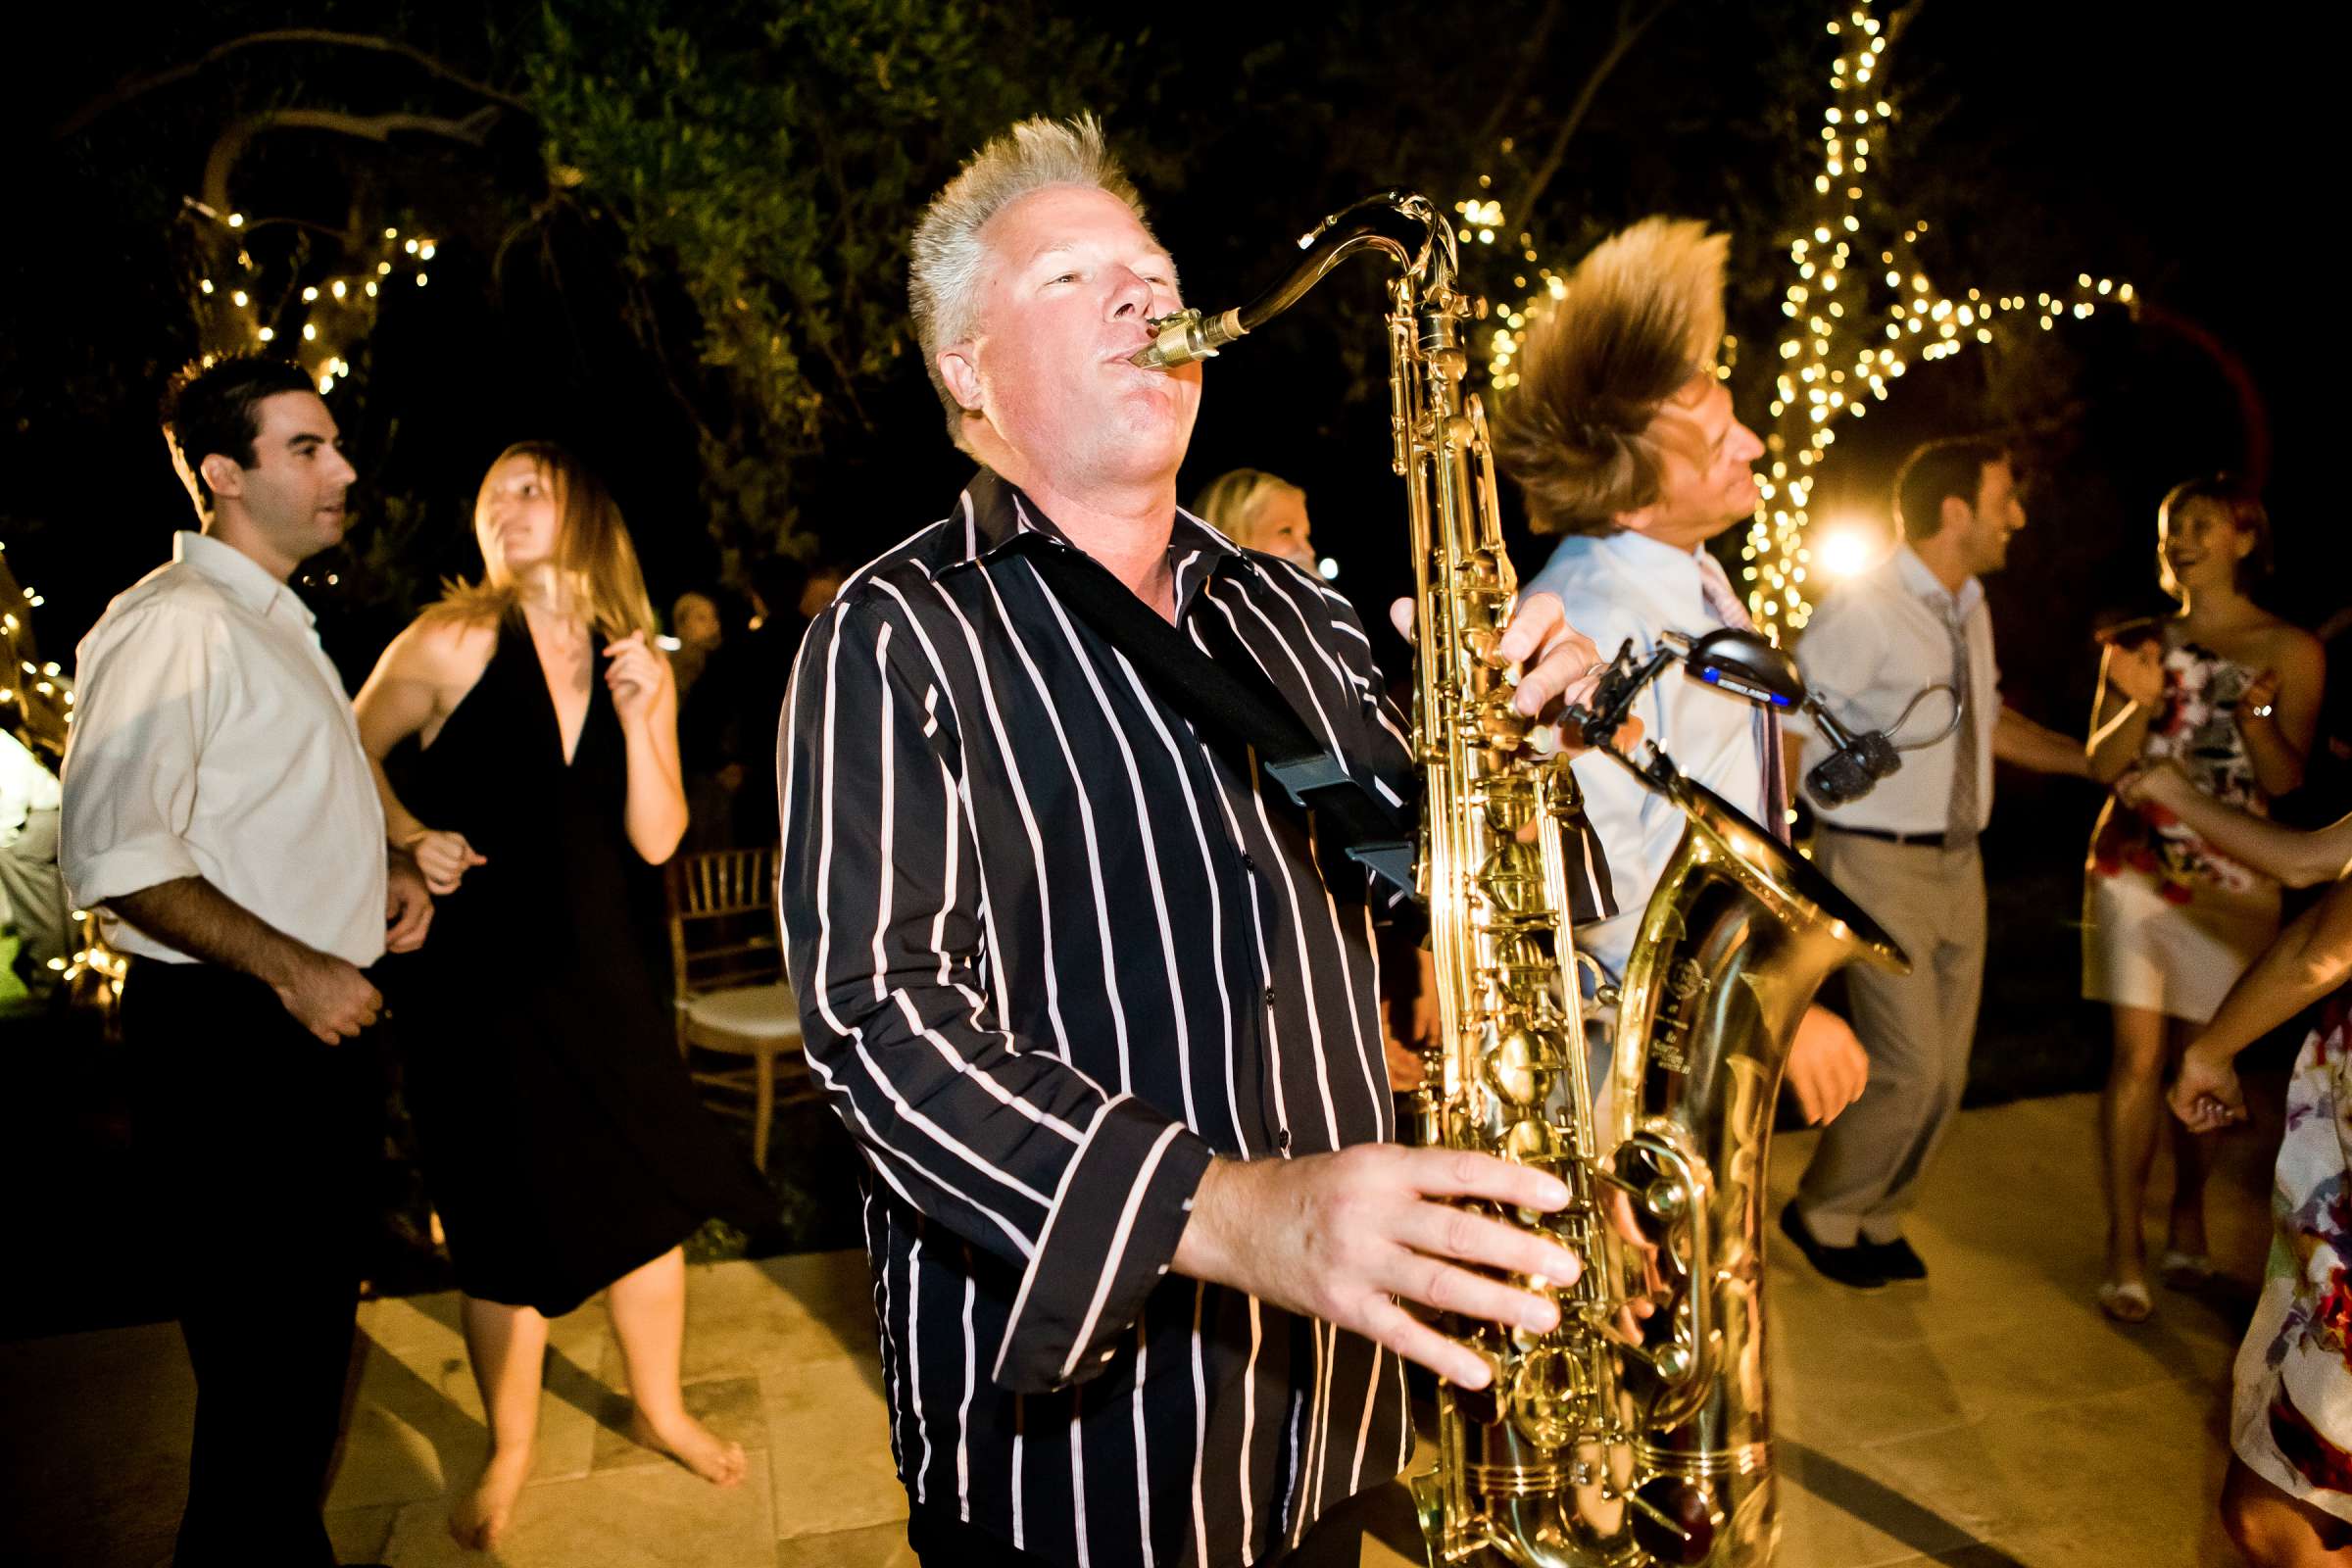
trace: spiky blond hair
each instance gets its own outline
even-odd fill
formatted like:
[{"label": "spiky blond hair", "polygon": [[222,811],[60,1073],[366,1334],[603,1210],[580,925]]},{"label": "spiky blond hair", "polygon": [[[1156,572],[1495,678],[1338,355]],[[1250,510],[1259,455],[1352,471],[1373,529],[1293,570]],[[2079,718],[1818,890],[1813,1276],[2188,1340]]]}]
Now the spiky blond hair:
[{"label": "spiky blond hair", "polygon": [[1565,294],[1530,331],[1521,353],[1520,381],[1503,406],[1495,440],[1496,457],[1526,495],[1532,526],[1546,534],[1614,532],[1616,517],[1659,499],[1667,454],[1684,431],[1669,405],[1693,397],[1711,376],[1724,326],[1723,291],[1728,240],[1697,221],[1652,217],[1603,241],[1583,260],[1567,282]]}]

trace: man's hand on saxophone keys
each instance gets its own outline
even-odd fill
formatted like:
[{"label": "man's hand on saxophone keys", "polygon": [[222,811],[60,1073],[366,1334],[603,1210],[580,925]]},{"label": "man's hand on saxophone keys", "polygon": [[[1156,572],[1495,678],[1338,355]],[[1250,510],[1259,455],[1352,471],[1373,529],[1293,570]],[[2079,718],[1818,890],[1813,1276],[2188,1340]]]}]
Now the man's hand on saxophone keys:
[{"label": "man's hand on saxophone keys", "polygon": [[[1557,747],[1573,754],[1590,748],[1591,741],[1557,722],[1562,707],[1590,700],[1607,663],[1593,643],[1568,623],[1558,596],[1541,592],[1522,599],[1505,629],[1495,655],[1500,662],[1522,664],[1513,705],[1522,715],[1556,727]],[[1390,613],[1394,626],[1409,644],[1415,641],[1413,600],[1395,600]],[[1643,727],[1639,719],[1630,719],[1612,739],[1621,751],[1629,751],[1640,742]]]},{"label": "man's hand on saxophone keys", "polygon": [[1566,1205],[1568,1189],[1549,1173],[1475,1152],[1369,1145],[1290,1159],[1215,1160],[1200,1182],[1171,1265],[1180,1273],[1240,1289],[1270,1303],[1311,1315],[1361,1335],[1467,1389],[1483,1388],[1493,1370],[1484,1358],[1409,1314],[1400,1301],[1546,1334],[1557,1326],[1559,1309],[1548,1296],[1516,1288],[1494,1275],[1534,1276],[1555,1286],[1574,1283],[1584,1267],[1576,1253],[1545,1236],[1449,1202],[1464,1198],[1548,1213]]}]

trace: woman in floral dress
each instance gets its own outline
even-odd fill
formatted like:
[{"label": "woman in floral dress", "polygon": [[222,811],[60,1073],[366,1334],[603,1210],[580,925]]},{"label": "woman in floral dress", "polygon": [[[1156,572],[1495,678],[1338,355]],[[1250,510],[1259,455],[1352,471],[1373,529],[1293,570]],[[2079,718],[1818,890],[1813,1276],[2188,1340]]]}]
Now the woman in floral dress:
[{"label": "woman in floral dress", "polygon": [[2276,1230],[2262,1293],[2236,1361],[2232,1405],[2232,1456],[2222,1498],[2223,1521],[2235,1544],[2260,1568],[2352,1563],[2352,991],[2340,990],[2352,967],[2352,816],[2317,833],[2299,834],[2219,805],[2199,793],[2186,775],[2171,766],[2124,781],[2126,798],[2173,811],[2233,856],[2291,885],[2335,884],[2249,968],[2184,1054],[2170,1102],[2185,1129],[2206,1133],[2244,1118],[2243,1091],[2232,1067],[2235,1054],[2306,1005],[2335,990],[2302,1048],[2287,1090],[2285,1129],[2276,1165],[2273,1207]]},{"label": "woman in floral dress", "polygon": [[[2159,580],[2181,607],[2173,616],[2121,629],[2106,639],[2091,742],[2092,775],[2111,781],[2132,764],[2175,763],[2204,796],[2255,814],[2300,783],[2322,695],[2324,657],[2318,640],[2259,607],[2248,595],[2268,566],[2270,524],[2259,501],[2225,478],[2184,482],[2165,498],[2158,516]],[[2278,932],[2278,882],[2210,843],[2162,806],[2109,802],[2094,833],[2084,884],[2084,996],[2112,1005],[2114,1049],[2100,1121],[2107,1203],[2107,1273],[2097,1296],[2110,1317],[2136,1323],[2151,1311],[2141,1216],[2162,1112],[2163,1083],[2191,1034],[2210,1019],[2230,986]],[[2207,1158],[2202,1145],[2182,1132],[2175,1137],[2177,1172],[2161,1272],[2169,1284],[2194,1285],[2209,1275],[2202,1200]]]}]

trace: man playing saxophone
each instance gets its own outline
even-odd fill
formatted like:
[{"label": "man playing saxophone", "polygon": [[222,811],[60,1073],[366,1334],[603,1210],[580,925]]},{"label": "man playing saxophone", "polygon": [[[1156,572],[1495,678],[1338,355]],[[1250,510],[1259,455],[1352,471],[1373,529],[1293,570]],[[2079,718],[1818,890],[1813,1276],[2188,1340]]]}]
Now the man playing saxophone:
[{"label": "man playing saxophone", "polygon": [[[1754,513],[1760,440],[1740,421],[1714,364],[1723,333],[1725,236],[1706,234],[1701,223],[1651,218],[1602,242],[1577,267],[1563,297],[1530,332],[1520,356],[1520,384],[1505,402],[1496,437],[1497,462],[1521,485],[1536,531],[1565,536],[1527,591],[1559,596],[1571,620],[1612,654],[1628,638],[1645,659],[1670,631],[1692,636],[1750,621],[1706,543]],[[1785,837],[1785,784],[1777,720],[1715,689],[1671,673],[1649,686],[1636,714],[1683,772]],[[1620,914],[1578,930],[1578,949],[1622,981],[1646,902],[1684,832],[1684,816],[1671,801],[1596,755],[1574,766],[1592,826],[1608,847]],[[1829,1121],[1862,1093],[1868,1057],[1846,1022],[1818,1005],[1807,1013],[1790,1048],[1786,1078],[1808,1121]]]},{"label": "man playing saxophone", "polygon": [[[1251,751],[1203,732],[1054,582],[1105,577],[1221,664],[1259,670],[1358,789],[1397,807],[1415,790],[1413,760],[1351,610],[1306,569],[1235,547],[1176,506],[1176,480],[1202,387],[1197,367],[1166,373],[1130,363],[1178,301],[1176,273],[1093,121],[1024,122],[983,148],[921,217],[912,245],[913,317],[954,439],[981,467],[950,512],[854,573],[802,646],[781,747],[782,919],[812,1069],[864,1154],[865,1216],[897,1465],[910,1496],[909,1543],[925,1562],[1134,1565],[1355,1562],[1361,1497],[1399,1473],[1413,1445],[1403,1360],[1478,1389],[1490,1364],[1405,1312],[1402,1300],[1542,1333],[1558,1320],[1552,1295],[1507,1281],[1573,1282],[1581,1260],[1548,1239],[1448,1200],[1550,1212],[1569,1200],[1552,1174],[1480,1152],[1397,1148],[1382,1049],[1372,923],[1395,899],[1332,850]],[[1496,661],[1523,663],[1515,705],[1535,718],[1589,691],[1597,655],[1549,595],[1529,596],[1508,624]],[[1588,844],[1572,899],[1579,921],[1611,912]]]}]

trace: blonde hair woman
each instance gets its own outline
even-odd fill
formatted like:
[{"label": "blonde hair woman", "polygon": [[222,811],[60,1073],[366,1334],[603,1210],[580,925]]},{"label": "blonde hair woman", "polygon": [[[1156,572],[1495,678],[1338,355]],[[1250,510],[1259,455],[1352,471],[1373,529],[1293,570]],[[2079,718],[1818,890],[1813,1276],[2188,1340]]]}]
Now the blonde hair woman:
[{"label": "blonde hair woman", "polygon": [[1197,499],[1192,511],[1241,546],[1293,562],[1310,572],[1317,571],[1317,560],[1312,549],[1305,494],[1298,486],[1263,470],[1245,468],[1231,471],[1211,482]]},{"label": "blonde hair woman", "polygon": [[[506,1530],[531,1464],[548,1323],[606,1288],[633,1401],[634,1435],[719,1486],[741,1481],[745,1455],[687,1415],[680,1391],[686,1238],[713,1213],[756,1227],[773,1207],[748,1161],[706,1118],[677,1054],[655,959],[662,942],[655,866],[670,858],[685,827],[671,670],[649,639],[654,617],[621,514],[601,483],[561,447],[530,442],[508,449],[485,474],[474,512],[485,575],[452,588],[388,647],[355,705],[394,842],[411,846],[438,898],[435,938],[388,980],[401,1019],[407,1090],[426,1177],[456,1265],[466,1340],[492,1442],[482,1477],[452,1508],[451,1531],[468,1546],[487,1547]],[[412,737],[419,747],[396,793],[382,763]]]}]

